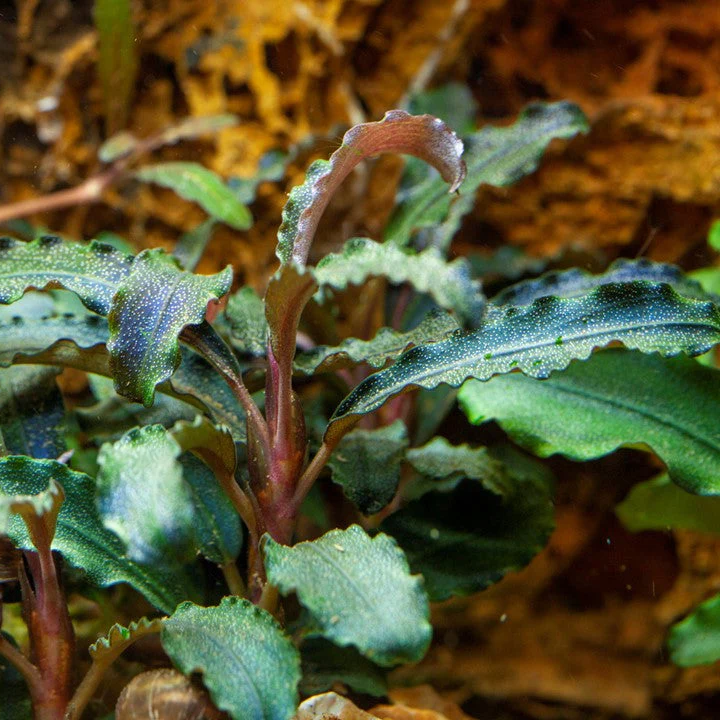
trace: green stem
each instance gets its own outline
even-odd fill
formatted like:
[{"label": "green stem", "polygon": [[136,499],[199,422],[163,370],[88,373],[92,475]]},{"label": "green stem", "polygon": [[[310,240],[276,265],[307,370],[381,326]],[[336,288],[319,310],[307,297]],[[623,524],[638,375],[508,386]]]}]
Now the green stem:
[{"label": "green stem", "polygon": [[228,588],[232,595],[242,597],[246,597],[247,593],[247,589],[238,569],[237,565],[235,561],[231,561],[220,566],[226,581]]}]

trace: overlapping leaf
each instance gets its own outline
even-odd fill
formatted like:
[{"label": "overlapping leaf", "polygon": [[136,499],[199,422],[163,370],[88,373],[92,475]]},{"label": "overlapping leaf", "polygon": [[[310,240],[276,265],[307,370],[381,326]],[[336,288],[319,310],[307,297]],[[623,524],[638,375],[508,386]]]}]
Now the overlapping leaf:
[{"label": "overlapping leaf", "polygon": [[365,238],[354,238],[346,243],[341,254],[328,254],[318,264],[313,273],[321,289],[326,286],[340,291],[351,285],[360,285],[373,276],[384,276],[395,284],[409,283],[415,290],[429,294],[441,308],[455,311],[464,325],[477,326],[482,320],[485,300],[478,281],[472,279],[469,265],[465,259],[460,258],[448,263],[437,249],[430,248],[418,254],[409,254],[392,244],[381,244]]},{"label": "overlapping leaf", "polygon": [[[182,599],[194,596],[194,591],[184,585],[184,579],[169,572],[162,563],[149,567],[142,566],[126,557],[124,545],[116,535],[103,526],[95,506],[95,482],[86,475],[73,471],[60,463],[50,460],[32,460],[26,457],[11,456],[0,459],[0,492],[7,496],[39,493],[46,489],[51,478],[61,484],[65,494],[65,500],[59,512],[52,548],[60,552],[71,565],[83,569],[91,582],[100,586],[107,586],[122,582],[128,583],[140,592],[154,605],[165,612],[170,612]],[[20,518],[12,518],[7,533],[15,544],[24,549],[32,549],[30,538]]]},{"label": "overlapping leaf", "polygon": [[230,326],[233,340],[233,347],[241,354],[257,357],[264,356],[267,350],[268,326],[265,317],[265,305],[263,301],[251,287],[245,287],[232,295],[228,300],[225,316]]},{"label": "overlapping leaf", "polygon": [[431,175],[401,193],[399,205],[388,226],[385,235],[385,240],[401,246],[409,244],[414,231],[419,228],[431,228],[424,242],[444,249],[459,227],[462,219],[472,208],[475,202],[475,192],[482,183],[504,188],[535,170],[548,144],[555,138],[570,138],[589,129],[587,120],[578,107],[568,102],[548,104],[534,103],[525,108],[514,125],[506,128],[486,127],[464,138],[465,150],[463,157],[467,166],[467,178],[463,184],[460,197],[452,203],[441,180]]},{"label": "overlapping leaf", "polygon": [[165,623],[161,635],[163,647],[177,668],[186,674],[200,672],[216,706],[227,712],[233,720],[290,720],[297,707],[297,687],[300,677],[300,660],[298,652],[271,615],[246,600],[235,597],[225,597],[217,607],[204,608],[190,603],[182,603]]},{"label": "overlapping leaf", "polygon": [[317,540],[286,547],[266,536],[265,560],[268,579],[284,593],[296,592],[299,600],[308,613],[305,631],[310,634],[320,634],[340,646],[353,645],[375,663],[385,666],[418,660],[425,654],[431,638],[428,603],[419,578],[411,576],[405,556],[392,538],[381,533],[372,539],[356,524],[345,530],[332,530]]},{"label": "overlapping leaf", "polygon": [[283,222],[278,233],[277,254],[282,263],[294,262],[304,266],[319,221],[330,199],[341,183],[358,163],[366,158],[386,152],[402,153],[415,156],[436,167],[453,192],[459,185],[465,176],[465,168],[461,158],[463,146],[455,134],[441,121],[428,115],[412,116],[400,110],[387,112],[382,121],[357,125],[345,134],[341,147],[327,160],[316,160],[307,171],[305,182],[292,190],[283,212]]},{"label": "overlapping leaf", "polygon": [[178,335],[185,326],[200,324],[203,320],[209,303],[214,302],[229,291],[232,280],[232,268],[212,276],[199,276],[181,270],[174,259],[157,249],[144,251],[135,258],[132,272],[118,287],[108,318],[110,337],[107,345],[111,358],[111,366],[117,392],[149,406],[152,402],[156,385],[170,377],[180,362]]},{"label": "overlapping leaf", "polygon": [[584,363],[575,363],[541,383],[518,374],[495,378],[487,383],[469,382],[461,390],[458,398],[472,423],[494,419],[519,443],[541,457],[561,453],[573,459],[584,460],[600,457],[624,445],[649,447],[664,461],[673,480],[687,490],[700,494],[720,494],[720,436],[717,431],[717,419],[720,413],[720,373],[687,358],[664,359],[618,349],[599,353]]},{"label": "overlapping leaf", "polygon": [[572,359],[586,359],[595,348],[618,340],[630,348],[667,355],[702,353],[720,341],[720,308],[712,302],[681,297],[667,284],[633,282],[602,285],[585,296],[565,298],[543,297],[528,306],[510,306],[494,309],[478,331],[457,334],[446,340],[407,351],[389,368],[368,377],[335,410],[328,433],[330,439],[360,415],[375,410],[391,397],[414,387],[432,388],[444,383],[456,387],[469,378],[483,379],[517,370],[537,378],[546,378],[551,371],[566,368]]}]

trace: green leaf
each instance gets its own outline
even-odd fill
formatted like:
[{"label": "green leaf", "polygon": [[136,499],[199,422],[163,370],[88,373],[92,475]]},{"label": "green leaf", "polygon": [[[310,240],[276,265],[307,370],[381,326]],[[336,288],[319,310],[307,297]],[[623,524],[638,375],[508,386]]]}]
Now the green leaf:
[{"label": "green leaf", "polygon": [[715,595],[700,605],[686,618],[672,627],[668,640],[668,646],[672,662],[682,667],[690,667],[713,663],[720,659],[720,595]]},{"label": "green leaf", "polygon": [[170,189],[186,200],[196,202],[212,217],[227,224],[237,230],[247,230],[252,224],[252,217],[247,207],[238,201],[234,193],[217,174],[197,163],[177,161],[145,166],[135,172],[135,177],[142,181],[157,184]]},{"label": "green leaf", "polygon": [[[466,444],[455,446],[443,437],[435,437],[422,447],[409,449],[406,454],[406,459],[414,469],[426,478],[432,479],[421,483],[423,493],[429,490],[452,488],[461,480],[466,478],[481,481],[485,488],[499,495],[507,495],[514,485],[501,464],[493,458],[485,447],[472,447]],[[414,498],[418,496],[417,480],[409,489]],[[445,481],[441,485],[440,480]]]},{"label": "green leaf", "polygon": [[459,329],[457,322],[447,313],[439,311],[429,313],[423,321],[411,331],[399,332],[391,328],[381,328],[372,339],[366,341],[355,338],[348,338],[337,346],[319,346],[296,357],[294,364],[295,370],[308,375],[353,367],[364,362],[372,368],[382,367],[388,360],[393,359],[409,347],[442,340]]},{"label": "green leaf", "polygon": [[[65,501],[58,516],[57,528],[52,545],[73,566],[83,569],[92,583],[104,587],[123,582],[130,584],[162,611],[169,612],[182,600],[193,595],[193,591],[185,587],[181,578],[167,571],[162,563],[146,568],[125,557],[125,547],[116,535],[103,526],[95,506],[95,482],[85,474],[75,472],[60,463],[50,460],[34,460],[20,456],[10,456],[0,459],[0,492],[6,495],[34,494],[45,491],[51,478],[61,484],[65,494]],[[26,549],[33,548],[27,531],[19,517],[10,520],[8,535],[19,548]]]},{"label": "green leaf", "polygon": [[390,502],[396,493],[400,479],[400,468],[404,452],[408,445],[407,430],[402,420],[397,420],[391,425],[372,430],[355,429],[343,438],[331,456],[328,465],[331,471],[332,480],[342,486],[345,494],[365,515],[371,515],[378,512]]},{"label": "green leaf", "polygon": [[267,350],[268,326],[265,316],[265,303],[251,287],[244,287],[229,297],[225,312],[225,316],[230,326],[233,346],[238,353],[254,357],[264,357]]},{"label": "green leaf", "polygon": [[594,275],[580,268],[550,272],[538,278],[516,283],[497,294],[491,301],[494,305],[528,305],[542,297],[551,296],[567,298],[583,296],[601,286],[612,283],[641,281],[668,284],[680,295],[687,298],[709,301],[718,301],[711,294],[705,291],[699,283],[683,273],[679,267],[673,265],[653,262],[645,259],[634,260],[618,259],[602,274]]},{"label": "green leaf", "polygon": [[432,228],[424,242],[444,249],[459,228],[462,218],[474,207],[476,190],[482,183],[504,188],[535,170],[548,144],[555,138],[570,138],[589,129],[587,120],[578,107],[570,103],[561,102],[549,104],[535,103],[524,108],[514,125],[502,128],[486,127],[464,138],[465,150],[463,157],[467,166],[467,178],[463,184],[460,196],[452,204],[439,178],[428,176],[419,184],[401,194],[399,204],[386,229],[385,240],[403,246],[410,244],[413,232],[419,228]]},{"label": "green leaf", "polygon": [[102,88],[108,134],[112,134],[125,126],[137,75],[139,62],[136,43],[136,32],[133,22],[131,4],[130,0],[94,0],[94,21],[99,35],[99,55],[98,68]]},{"label": "green leaf", "polygon": [[[0,689],[2,693],[2,703],[0,703],[0,720],[26,720],[32,716],[31,700],[27,684],[20,673],[4,656],[0,655]],[[0,631],[1,635],[5,637],[12,645],[17,646],[13,639],[7,633]]]},{"label": "green leaf", "polygon": [[485,380],[496,375],[518,370],[536,378],[546,378],[552,370],[564,369],[574,359],[586,359],[595,348],[619,341],[629,348],[669,355],[681,353],[700,354],[720,341],[720,308],[713,303],[681,297],[669,285],[644,282],[604,284],[587,295],[576,298],[541,297],[529,306],[494,308],[480,330],[453,335],[448,339],[431,345],[416,347],[402,354],[394,365],[367,378],[342,402],[331,419],[327,436],[330,441],[359,415],[372,412],[393,396],[416,387],[431,389],[441,384],[457,386],[470,377]]},{"label": "green leaf", "polygon": [[129,558],[143,564],[161,563],[183,565],[191,560],[195,552],[195,516],[191,493],[183,478],[182,467],[178,459],[181,453],[180,445],[160,424],[132,430],[115,443],[102,445],[98,457],[99,472],[97,478],[97,507],[105,525],[123,541]]},{"label": "green leaf", "polygon": [[331,689],[341,682],[356,692],[378,697],[387,695],[388,687],[385,671],[364,657],[354,647],[341,647],[321,638],[309,638],[301,645],[302,670],[301,691],[304,696],[315,695]]},{"label": "green leaf", "polygon": [[708,235],[708,243],[711,248],[719,252],[720,252],[720,220],[715,220],[711,225]]},{"label": "green leaf", "polygon": [[632,532],[639,532],[645,530],[667,530],[673,528],[720,534],[720,498],[699,496],[688,493],[673,483],[666,473],[635,485],[624,501],[616,507],[616,513],[624,525]]},{"label": "green leaf", "polygon": [[163,625],[164,619],[159,618],[151,619],[144,617],[136,621],[132,622],[126,627],[115,623],[105,635],[89,646],[88,651],[93,660],[102,659],[110,662],[120,655],[125,649],[140,638],[150,634],[159,633]]},{"label": "green leaf", "polygon": [[165,623],[161,635],[163,647],[176,667],[187,675],[199,671],[216,707],[225,711],[235,720],[290,720],[297,707],[297,687],[300,677],[300,659],[297,651],[270,614],[243,599],[226,596],[217,607],[204,608],[190,603],[182,603]]},{"label": "green leaf", "polygon": [[[409,110],[412,114],[428,114],[441,118],[450,128],[461,136],[473,130],[478,109],[477,102],[468,86],[458,82],[452,82],[413,96],[410,101]],[[414,162],[412,157],[407,163]]]},{"label": "green leaf", "polygon": [[65,288],[77,294],[88,309],[103,315],[107,314],[118,285],[130,272],[134,258],[118,251],[109,245],[93,241],[88,245],[66,242],[55,236],[44,236],[28,243],[0,237],[0,303],[9,304],[19,299],[27,289]]},{"label": "green leaf", "polygon": [[123,157],[126,157],[136,150],[139,143],[138,139],[130,131],[122,131],[110,137],[101,145],[98,151],[98,157],[102,163],[111,163]]},{"label": "green leaf", "polygon": [[382,121],[357,125],[345,134],[340,148],[327,160],[317,160],[308,169],[305,182],[292,190],[283,211],[283,221],[278,233],[277,255],[283,264],[293,261],[301,266],[305,264],[314,235],[321,216],[338,187],[358,163],[367,158],[387,152],[401,153],[415,156],[436,167],[445,181],[451,185],[450,192],[454,192],[465,177],[465,168],[461,158],[463,147],[456,135],[441,121],[428,115],[413,116],[399,110],[387,112]]},{"label": "green leaf", "polygon": [[482,319],[485,300],[478,281],[472,279],[467,261],[463,257],[448,263],[436,248],[430,248],[418,254],[410,254],[391,244],[380,244],[366,238],[354,238],[346,243],[341,254],[329,254],[320,261],[313,272],[319,286],[342,290],[351,285],[362,285],[369,277],[381,275],[396,284],[408,283],[419,292],[427,293],[442,308],[455,311],[464,325],[478,326]]},{"label": "green leaf", "polygon": [[428,648],[432,632],[429,622],[429,606],[419,578],[410,575],[406,558],[393,539],[381,533],[372,539],[356,524],[345,530],[332,530],[316,540],[286,547],[265,536],[265,562],[268,579],[284,594],[296,591],[299,601],[308,613],[305,633],[322,636],[341,646],[354,645],[365,656],[381,666],[420,660]]},{"label": "green leaf", "polygon": [[429,492],[385,520],[380,527],[393,536],[405,551],[412,571],[423,574],[429,598],[434,601],[444,600],[454,595],[466,595],[483,589],[502,578],[507,572],[521,569],[545,546],[554,526],[551,484],[546,474],[534,470],[530,472],[507,472],[502,495],[497,493],[494,484],[484,487],[487,477],[480,481],[464,479],[450,492]]},{"label": "green leaf", "polygon": [[4,369],[0,374],[0,436],[4,442],[5,449],[9,454],[22,455],[38,458],[58,458],[66,449],[64,436],[65,410],[62,397],[55,380],[60,369],[51,367],[16,366]]},{"label": "green leaf", "polygon": [[232,269],[228,266],[223,272],[210,276],[195,275],[181,270],[175,260],[159,249],[144,250],[136,257],[130,275],[118,286],[108,318],[110,337],[107,347],[110,354],[112,371],[118,393],[149,406],[152,402],[156,385],[170,377],[181,361],[178,336],[185,326],[200,324],[204,319],[207,307],[229,291],[232,280]]},{"label": "green leaf", "polygon": [[720,373],[687,358],[665,359],[617,349],[601,352],[584,363],[577,363],[541,382],[516,374],[496,378],[486,383],[469,382],[459,391],[460,404],[472,423],[494,419],[521,445],[543,458],[558,452],[574,460],[586,460],[603,456],[622,446],[641,444],[655,452],[667,466],[673,480],[688,491],[704,495],[720,493],[720,437],[717,431],[717,419],[720,414]]},{"label": "green leaf", "polygon": [[184,233],[178,240],[173,250],[173,255],[184,270],[194,271],[201,259],[216,227],[216,222],[212,217],[192,230]]}]

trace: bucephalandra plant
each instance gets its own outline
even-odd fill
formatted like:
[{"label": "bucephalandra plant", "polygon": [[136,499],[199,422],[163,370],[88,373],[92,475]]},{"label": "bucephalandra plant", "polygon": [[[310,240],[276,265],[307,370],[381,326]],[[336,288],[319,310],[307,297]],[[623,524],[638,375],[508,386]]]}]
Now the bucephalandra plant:
[{"label": "bucephalandra plant", "polygon": [[[447,260],[448,247],[480,184],[508,185],[534,169],[549,141],[587,131],[586,119],[573,104],[530,105],[513,126],[457,134],[438,118],[392,110],[382,121],[355,126],[329,160],[312,163],[305,182],[290,193],[277,239],[279,267],[262,298],[249,287],[232,292],[233,269],[205,277],[163,250],[151,249],[132,256],[99,241],[85,245],[46,236],[27,243],[4,238],[0,248],[0,336],[3,456],[0,460],[0,532],[9,538],[2,578],[19,585],[31,650],[27,656],[4,634],[0,650],[10,664],[0,676],[20,718],[30,699],[35,718],[80,718],[108,667],[135,639],[156,633],[173,665],[187,676],[198,671],[216,706],[234,718],[286,720],[294,715],[300,695],[326,689],[339,679],[362,693],[384,694],[384,669],[421,659],[430,644],[429,601],[475,592],[527,563],[545,544],[552,528],[552,481],[544,467],[508,443],[486,447],[455,445],[436,433],[456,399],[472,423],[494,419],[522,446],[542,456],[558,452],[577,459],[595,458],[626,444],[654,450],[677,485],[699,495],[720,492],[720,442],[715,425],[720,405],[717,369],[684,356],[702,354],[720,342],[719,298],[672,266],[641,260],[619,260],[600,276],[572,269],[516,283],[487,300],[466,259]],[[383,242],[358,237],[311,265],[312,244],[324,209],[358,162],[387,151],[413,156]],[[115,626],[91,648],[91,668],[80,683],[75,676],[74,631],[64,594],[69,567],[75,588],[128,584],[157,609],[157,616]],[[65,367],[89,373],[91,401],[67,414],[54,378]],[[321,490],[327,476],[341,486],[349,507],[336,514]],[[219,590],[201,575],[217,565],[226,584]],[[294,594],[302,610],[299,616],[283,598]],[[72,437],[79,452],[68,460],[67,437]],[[338,317],[351,335],[337,337]]]}]

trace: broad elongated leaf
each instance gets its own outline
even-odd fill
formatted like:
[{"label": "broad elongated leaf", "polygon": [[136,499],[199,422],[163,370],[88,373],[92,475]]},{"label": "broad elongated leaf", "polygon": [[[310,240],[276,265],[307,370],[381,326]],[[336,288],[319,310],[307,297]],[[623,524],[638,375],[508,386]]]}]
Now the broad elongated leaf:
[{"label": "broad elongated leaf", "polygon": [[497,305],[528,305],[541,297],[552,296],[565,298],[582,296],[601,286],[609,283],[642,281],[669,284],[681,296],[694,299],[718,301],[703,289],[701,284],[684,274],[681,269],[674,265],[653,262],[646,259],[632,260],[620,259],[613,262],[606,271],[598,276],[579,268],[561,271],[552,271],[538,278],[517,283],[502,291],[490,301]]},{"label": "broad elongated leaf", "polygon": [[228,300],[225,316],[230,326],[235,350],[241,354],[257,357],[263,357],[267,351],[268,326],[265,316],[265,305],[263,301],[251,287],[245,287],[232,295]]},{"label": "broad elongated leaf", "polygon": [[625,500],[616,507],[616,513],[625,526],[633,532],[648,530],[666,530],[670,528],[685,529],[709,533],[720,534],[720,498],[694,495],[683,490],[673,483],[668,474],[663,474],[658,477],[640,483],[633,488]]},{"label": "broad elongated leaf", "polygon": [[7,238],[0,238],[0,303],[9,304],[19,299],[27,289],[64,288],[77,294],[88,309],[103,315],[109,312],[113,296],[120,282],[129,274],[134,258],[118,251],[110,245],[94,241],[87,245],[66,242],[55,236],[44,236],[31,242],[26,243]]},{"label": "broad elongated leaf", "polygon": [[183,603],[165,623],[161,635],[163,647],[176,667],[186,674],[200,672],[215,704],[236,720],[289,720],[294,715],[297,704],[297,687],[300,677],[300,659],[297,651],[271,615],[246,600],[235,597],[225,597],[217,607],[204,608],[190,603]]},{"label": "broad elongated leaf", "polygon": [[391,501],[397,490],[400,478],[400,468],[404,452],[408,445],[407,430],[402,420],[397,420],[391,425],[373,430],[355,429],[343,438],[328,462],[333,481],[341,485],[346,496],[367,516],[379,511]]},{"label": "broad elongated leaf", "polygon": [[435,226],[426,241],[438,247],[446,247],[458,228],[463,217],[474,206],[476,189],[483,184],[504,187],[512,184],[535,170],[548,144],[555,138],[569,138],[588,131],[587,120],[578,107],[569,102],[547,104],[536,103],[525,107],[514,125],[506,128],[486,127],[464,138],[465,150],[463,157],[467,166],[467,177],[462,188],[461,195],[452,205],[439,178],[430,176],[410,190],[402,194],[400,203],[386,230],[385,239],[398,245],[408,245],[415,229]]},{"label": "broad elongated leaf", "polygon": [[629,348],[669,355],[702,353],[720,341],[720,308],[713,303],[681,297],[669,285],[644,282],[605,284],[585,296],[566,298],[542,297],[528,306],[498,308],[489,314],[486,323],[477,331],[457,334],[446,340],[407,351],[389,368],[368,377],[336,409],[327,435],[330,440],[357,416],[375,410],[391,397],[414,387],[432,388],[444,383],[455,387],[471,377],[484,380],[496,375],[518,370],[533,377],[547,378],[551,371],[566,368],[572,359],[586,359],[595,348],[619,341]]},{"label": "broad elongated leaf", "polygon": [[668,640],[668,646],[671,658],[674,663],[682,667],[690,667],[713,663],[720,659],[720,595],[716,595],[701,604],[686,618],[672,627]]},{"label": "broad elongated leaf", "polygon": [[[70,564],[84,570],[91,582],[103,587],[122,582],[130,584],[159,609],[169,613],[182,599],[193,596],[194,591],[184,586],[183,579],[167,571],[162,563],[149,567],[142,566],[126,557],[124,545],[116,535],[103,526],[95,506],[95,482],[86,475],[73,471],[60,463],[50,460],[32,460],[26,457],[9,456],[0,460],[0,492],[6,495],[35,494],[46,489],[51,478],[61,484],[65,494],[65,500],[59,513],[52,548],[60,552]],[[8,534],[15,544],[24,549],[32,549],[30,538],[21,520],[15,517],[10,522]]]},{"label": "broad elongated leaf", "polygon": [[99,38],[99,61],[98,66],[104,101],[107,129],[110,134],[116,132],[125,125],[139,65],[136,41],[136,33],[132,17],[131,0],[94,0],[94,19]]},{"label": "broad elongated leaf", "polygon": [[286,547],[266,536],[265,561],[268,579],[284,593],[296,592],[299,600],[308,613],[306,632],[323,636],[340,646],[353,645],[375,663],[385,666],[418,660],[425,654],[431,638],[428,603],[419,578],[410,575],[406,558],[393,539],[381,533],[372,539],[356,524],[347,529],[330,531],[317,540]]},{"label": "broad elongated leaf", "polygon": [[436,248],[430,248],[416,255],[407,253],[392,244],[380,244],[366,238],[356,238],[347,242],[341,254],[329,254],[320,261],[314,271],[314,275],[321,289],[326,286],[340,291],[351,285],[360,285],[370,277],[381,275],[398,284],[408,283],[418,291],[429,294],[441,308],[455,311],[464,325],[477,326],[482,320],[485,300],[478,281],[472,279],[467,261],[461,258],[448,263]]},{"label": "broad elongated leaf", "polygon": [[134,175],[141,181],[154,183],[171,189],[184,199],[197,203],[212,217],[238,230],[246,230],[252,225],[252,217],[246,206],[239,202],[234,193],[217,174],[197,163],[189,162],[168,162],[141,167]]},{"label": "broad elongated leaf", "polygon": [[232,280],[232,271],[230,267],[213,276],[200,276],[180,270],[175,260],[168,256],[160,249],[142,251],[135,259],[131,273],[119,286],[108,317],[110,336],[107,347],[110,354],[112,371],[118,393],[149,406],[152,402],[156,385],[170,377],[180,362],[178,336],[185,326],[200,324],[203,320],[209,303],[216,302],[229,291]]},{"label": "broad elongated leaf", "polygon": [[6,451],[15,455],[26,455],[37,458],[56,458],[64,452],[66,448],[63,431],[65,411],[61,394],[55,381],[59,368],[45,367],[17,366],[4,369],[0,374],[0,432]]},{"label": "broad elongated leaf", "polygon": [[178,459],[181,453],[180,446],[160,424],[132,430],[115,443],[102,445],[98,456],[97,505],[105,526],[112,530],[125,544],[128,557],[142,564],[160,563],[181,565],[190,561],[195,552],[195,516],[191,493],[183,478],[182,467]]},{"label": "broad elongated leaf", "polygon": [[469,382],[460,390],[460,404],[472,423],[495,419],[516,441],[536,454],[545,457],[557,452],[578,460],[597,458],[623,446],[641,444],[651,449],[664,461],[673,480],[691,493],[720,494],[720,436],[717,431],[717,421],[720,411],[720,373],[687,358],[664,359],[617,349],[601,352],[584,363],[576,363],[540,383],[521,375],[508,375],[483,383]]},{"label": "broad elongated leaf", "polygon": [[330,199],[341,183],[358,163],[366,158],[388,152],[402,153],[415,156],[436,167],[445,181],[451,185],[450,192],[455,191],[465,177],[465,168],[461,158],[463,147],[457,136],[441,121],[428,115],[412,116],[400,110],[387,112],[382,121],[357,125],[345,134],[341,147],[327,160],[316,160],[307,171],[305,182],[292,190],[283,212],[283,221],[278,233],[277,254],[282,263],[294,262],[304,266],[319,221]]},{"label": "broad elongated leaf", "polygon": [[493,481],[462,479],[453,490],[428,492],[385,520],[380,527],[393,536],[406,552],[412,571],[423,574],[427,591],[431,600],[440,601],[455,595],[466,595],[480,590],[497,581],[508,572],[522,568],[545,546],[554,526],[551,483],[547,472],[534,467],[528,469],[515,461],[516,468],[507,467],[502,495]]},{"label": "broad elongated leaf", "polygon": [[382,367],[387,361],[396,357],[410,346],[440,341],[460,328],[451,315],[444,312],[431,312],[415,329],[405,332],[398,332],[391,328],[381,328],[371,340],[365,341],[350,337],[337,346],[319,346],[295,358],[294,366],[296,370],[306,374],[331,371],[365,363],[374,368]]}]

